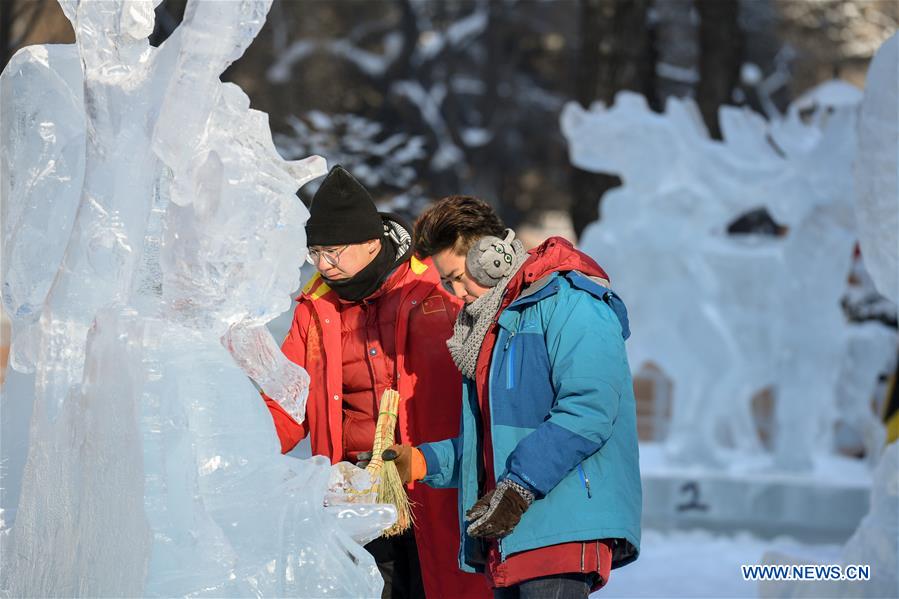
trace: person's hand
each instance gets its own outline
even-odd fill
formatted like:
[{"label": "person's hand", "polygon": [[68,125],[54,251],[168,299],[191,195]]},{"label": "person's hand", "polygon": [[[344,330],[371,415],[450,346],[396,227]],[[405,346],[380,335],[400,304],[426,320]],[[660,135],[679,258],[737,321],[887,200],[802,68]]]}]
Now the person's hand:
[{"label": "person's hand", "polygon": [[534,501],[534,494],[520,485],[508,479],[503,479],[498,484],[496,489],[484,495],[466,512],[466,518],[469,523],[467,533],[473,537],[499,538],[508,535],[518,523],[524,513]]},{"label": "person's hand", "polygon": [[397,444],[390,447],[382,453],[382,459],[386,461],[393,461],[396,466],[402,481],[405,484],[423,479],[426,475],[427,471],[427,466],[424,456],[420,450],[409,445]]},{"label": "person's hand", "polygon": [[364,469],[368,466],[373,455],[371,451],[357,453],[356,461],[356,465],[360,468]]}]

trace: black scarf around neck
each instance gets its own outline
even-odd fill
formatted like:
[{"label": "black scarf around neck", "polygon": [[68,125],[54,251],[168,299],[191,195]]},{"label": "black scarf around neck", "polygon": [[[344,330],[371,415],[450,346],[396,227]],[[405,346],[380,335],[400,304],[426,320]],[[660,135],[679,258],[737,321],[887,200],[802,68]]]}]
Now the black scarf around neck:
[{"label": "black scarf around neck", "polygon": [[337,294],[340,298],[346,301],[359,302],[377,291],[398,263],[394,247],[386,237],[382,237],[381,249],[374,259],[356,275],[348,279],[336,280],[324,279],[327,283]]}]

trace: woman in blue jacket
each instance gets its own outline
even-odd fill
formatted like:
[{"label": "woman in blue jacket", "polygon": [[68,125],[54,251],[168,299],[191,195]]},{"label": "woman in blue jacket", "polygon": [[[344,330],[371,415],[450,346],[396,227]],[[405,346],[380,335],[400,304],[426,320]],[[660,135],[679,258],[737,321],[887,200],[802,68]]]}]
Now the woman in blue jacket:
[{"label": "woman in blue jacket", "polygon": [[486,202],[467,196],[451,196],[435,204],[419,218],[413,235],[417,254],[432,257],[446,288],[466,302],[447,346],[463,375],[463,406],[459,437],[416,447],[394,446],[383,457],[394,460],[405,480],[420,480],[434,487],[458,487],[461,538],[459,561],[461,569],[486,573],[497,597],[584,597],[607,582],[610,569],[630,563],[639,555],[641,498],[634,394],[624,343],[629,334],[625,305],[611,289],[604,270],[564,239],[554,237],[527,253]]}]

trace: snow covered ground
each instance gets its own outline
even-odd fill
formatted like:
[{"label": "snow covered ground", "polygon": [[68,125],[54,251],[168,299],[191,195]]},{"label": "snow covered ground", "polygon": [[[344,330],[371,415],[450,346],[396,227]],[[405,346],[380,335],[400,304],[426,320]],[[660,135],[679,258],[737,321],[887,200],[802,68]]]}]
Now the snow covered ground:
[{"label": "snow covered ground", "polygon": [[717,535],[699,530],[664,533],[653,530],[644,530],[641,542],[641,556],[637,561],[627,566],[613,571],[607,586],[590,596],[594,599],[618,597],[665,598],[686,597],[710,597],[721,598],[758,596],[758,583],[743,581],[740,568],[741,564],[761,564],[763,555],[769,551],[799,556],[810,562],[835,563],[839,561],[840,545],[807,545],[785,537],[769,540],[760,539],[746,533],[737,533],[733,535]]}]

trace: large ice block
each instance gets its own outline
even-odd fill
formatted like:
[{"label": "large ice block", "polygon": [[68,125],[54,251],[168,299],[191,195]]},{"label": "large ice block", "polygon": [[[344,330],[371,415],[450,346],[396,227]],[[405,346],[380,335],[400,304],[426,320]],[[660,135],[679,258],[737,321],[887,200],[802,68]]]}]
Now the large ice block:
[{"label": "large ice block", "polygon": [[36,323],[62,258],[74,221],[83,182],[85,132],[82,83],[79,54],[74,46],[29,46],[15,55],[0,76],[0,101],[5,115],[0,121],[3,144],[0,150],[0,193],[4,199],[0,206],[3,240],[0,250],[0,275],[3,285],[2,296],[5,309],[16,325],[16,341],[11,350],[11,362],[19,371],[33,370],[36,359],[37,331]]},{"label": "large ice block", "polygon": [[856,214],[858,219],[860,243],[867,267],[880,292],[895,302],[899,302],[899,182],[899,34],[894,34],[878,51],[869,66],[859,120],[859,152],[855,167],[857,202]]},{"label": "large ice block", "polygon": [[245,50],[264,22],[271,0],[189,1],[182,25],[157,49],[146,40],[153,28],[155,0],[60,1],[77,34],[75,46],[32,46],[17,53],[0,77],[4,141],[2,150],[3,302],[13,321],[14,368],[34,371],[33,393],[3,394],[3,403],[34,398],[26,452],[18,498],[4,497],[1,539],[0,593],[12,596],[380,596],[382,581],[373,560],[361,545],[393,522],[393,507],[344,502],[332,479],[343,480],[347,464],[334,469],[324,457],[302,460],[281,456],[270,415],[250,379],[302,420],[309,375],[282,356],[264,324],[289,308],[305,255],[304,225],[309,214],[294,194],[298,187],[326,171],[318,156],[288,163],[274,150],[266,114],[251,109],[249,98],[235,85],[221,83],[218,75]]}]

